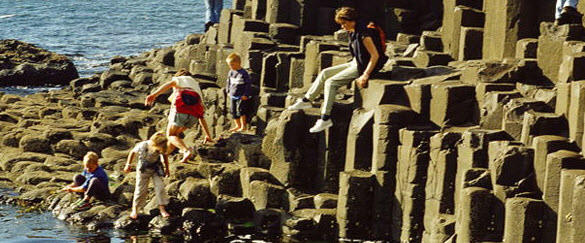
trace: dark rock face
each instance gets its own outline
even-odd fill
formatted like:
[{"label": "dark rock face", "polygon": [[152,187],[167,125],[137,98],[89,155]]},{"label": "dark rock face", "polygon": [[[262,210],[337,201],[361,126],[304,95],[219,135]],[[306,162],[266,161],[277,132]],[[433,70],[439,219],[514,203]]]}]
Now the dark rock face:
[{"label": "dark rock face", "polygon": [[0,40],[0,86],[20,85],[33,86],[56,85],[68,85],[70,81],[79,77],[76,69],[72,62],[66,56],[58,54],[39,48],[34,45],[15,40]]}]

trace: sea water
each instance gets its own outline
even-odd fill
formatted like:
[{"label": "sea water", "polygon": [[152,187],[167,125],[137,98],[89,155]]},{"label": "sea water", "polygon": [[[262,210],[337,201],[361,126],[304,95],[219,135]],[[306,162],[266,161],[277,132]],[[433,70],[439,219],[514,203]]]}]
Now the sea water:
[{"label": "sea water", "polygon": [[[111,57],[118,55],[126,56],[133,55],[156,48],[169,46],[183,39],[190,33],[202,33],[205,20],[205,9],[204,0],[134,0],[130,1],[116,0],[0,0],[0,39],[16,39],[34,44],[50,51],[66,55],[73,61],[81,77],[86,77],[100,71],[106,70]],[[224,8],[231,7],[231,0],[224,0]],[[18,91],[28,87],[17,87]]]}]

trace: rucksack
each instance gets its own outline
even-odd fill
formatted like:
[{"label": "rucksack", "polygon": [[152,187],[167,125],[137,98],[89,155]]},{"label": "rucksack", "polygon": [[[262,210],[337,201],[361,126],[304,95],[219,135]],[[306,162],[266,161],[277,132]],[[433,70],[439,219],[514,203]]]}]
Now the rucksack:
[{"label": "rucksack", "polygon": [[201,98],[198,92],[188,89],[180,89],[177,94],[175,100],[175,107],[177,112],[180,113],[192,115],[198,118],[203,117],[204,112],[204,108],[201,102]]},{"label": "rucksack", "polygon": [[385,54],[386,50],[386,36],[383,30],[373,22],[370,22],[367,26],[367,28],[370,28],[376,30],[376,31],[379,35],[379,37],[382,49]]}]

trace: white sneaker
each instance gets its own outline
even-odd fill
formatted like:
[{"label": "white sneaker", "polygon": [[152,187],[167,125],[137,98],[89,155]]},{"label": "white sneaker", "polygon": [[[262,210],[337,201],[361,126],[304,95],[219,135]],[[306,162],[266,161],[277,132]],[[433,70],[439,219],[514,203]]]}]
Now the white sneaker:
[{"label": "white sneaker", "polygon": [[305,102],[301,99],[298,99],[294,104],[289,106],[288,109],[289,110],[300,110],[305,109],[312,108],[312,106],[311,102]]},{"label": "white sneaker", "polygon": [[309,129],[310,133],[315,133],[320,132],[334,125],[333,124],[331,120],[332,119],[329,119],[325,121],[321,119],[318,119],[315,125],[311,128]]}]

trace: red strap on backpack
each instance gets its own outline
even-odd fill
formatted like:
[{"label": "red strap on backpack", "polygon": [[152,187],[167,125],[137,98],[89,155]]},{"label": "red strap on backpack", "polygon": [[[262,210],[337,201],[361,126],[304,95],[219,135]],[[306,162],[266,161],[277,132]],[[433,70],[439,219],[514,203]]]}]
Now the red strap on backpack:
[{"label": "red strap on backpack", "polygon": [[367,26],[367,28],[375,29],[379,35],[381,45],[383,52],[386,52],[386,36],[384,31],[378,26],[373,22],[370,22]]},{"label": "red strap on backpack", "polygon": [[178,93],[175,98],[175,107],[177,112],[180,113],[192,115],[198,118],[202,118],[204,114],[204,108],[201,101],[201,96],[197,92],[187,89],[180,89]]}]

